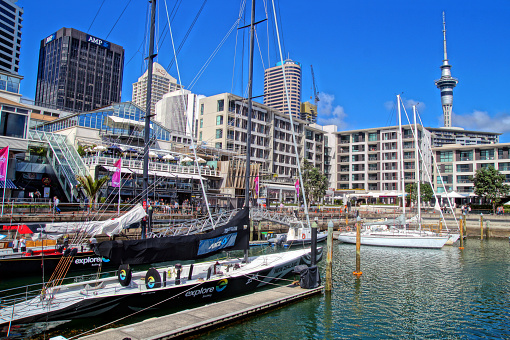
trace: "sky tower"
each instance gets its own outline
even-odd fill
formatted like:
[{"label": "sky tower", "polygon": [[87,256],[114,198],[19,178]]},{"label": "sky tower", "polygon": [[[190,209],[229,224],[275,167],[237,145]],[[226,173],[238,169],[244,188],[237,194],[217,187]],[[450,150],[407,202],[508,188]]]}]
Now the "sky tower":
[{"label": "sky tower", "polygon": [[444,55],[443,63],[440,68],[441,68],[441,78],[435,81],[435,85],[440,89],[441,93],[441,100],[444,118],[444,127],[451,127],[452,123],[451,119],[452,113],[453,93],[453,89],[459,81],[451,76],[451,65],[449,65],[447,56],[446,39],[445,16],[443,11],[443,33]]}]

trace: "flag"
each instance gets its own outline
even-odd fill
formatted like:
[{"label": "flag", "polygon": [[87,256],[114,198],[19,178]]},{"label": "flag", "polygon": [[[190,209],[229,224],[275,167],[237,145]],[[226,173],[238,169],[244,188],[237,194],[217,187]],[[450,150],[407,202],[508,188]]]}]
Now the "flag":
[{"label": "flag", "polygon": [[258,198],[259,194],[259,177],[258,175],[255,179],[254,184],[255,182],[255,192]]},{"label": "flag", "polygon": [[0,181],[4,181],[6,180],[7,172],[8,156],[9,152],[9,146],[7,146],[0,150]]},{"label": "flag", "polygon": [[114,174],[113,175],[112,180],[112,184],[111,182],[112,187],[120,187],[121,179],[121,175],[122,159],[119,159],[114,165],[116,169]]},{"label": "flag", "polygon": [[295,188],[297,195],[298,197],[299,195],[299,187],[300,189],[299,183],[299,179],[297,179],[295,183]]}]

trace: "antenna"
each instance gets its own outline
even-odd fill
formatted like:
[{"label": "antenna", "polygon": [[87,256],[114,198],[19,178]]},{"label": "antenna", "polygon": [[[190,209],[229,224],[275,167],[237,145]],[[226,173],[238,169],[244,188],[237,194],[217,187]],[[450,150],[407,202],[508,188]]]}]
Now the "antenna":
[{"label": "antenna", "polygon": [[444,41],[443,39],[444,45],[444,60],[448,60],[447,56],[446,41],[446,34],[445,17],[445,13],[443,10],[442,14],[443,18],[443,35]]}]

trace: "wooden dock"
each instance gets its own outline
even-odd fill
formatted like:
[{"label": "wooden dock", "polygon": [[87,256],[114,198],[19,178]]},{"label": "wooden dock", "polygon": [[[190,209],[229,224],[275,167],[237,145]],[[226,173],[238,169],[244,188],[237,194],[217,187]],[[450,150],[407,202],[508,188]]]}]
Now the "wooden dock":
[{"label": "wooden dock", "polygon": [[247,295],[219,302],[157,318],[153,318],[134,324],[104,331],[84,337],[81,339],[94,340],[119,340],[128,339],[132,340],[151,339],[167,339],[186,336],[203,332],[219,325],[231,322],[299,300],[322,293],[323,286],[313,289],[303,289],[298,286],[283,286],[258,292]]}]

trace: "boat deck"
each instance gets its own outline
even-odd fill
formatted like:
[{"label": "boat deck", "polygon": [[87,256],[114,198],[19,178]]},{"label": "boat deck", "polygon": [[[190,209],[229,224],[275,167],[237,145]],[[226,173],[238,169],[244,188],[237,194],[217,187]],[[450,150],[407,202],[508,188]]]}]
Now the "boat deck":
[{"label": "boat deck", "polygon": [[322,287],[311,289],[303,289],[298,286],[283,286],[270,289],[188,310],[161,317],[150,319],[134,324],[104,331],[81,338],[89,340],[116,340],[129,339],[133,340],[142,339],[165,339],[190,335],[206,331],[219,325],[224,324],[289,303],[322,293]]}]

